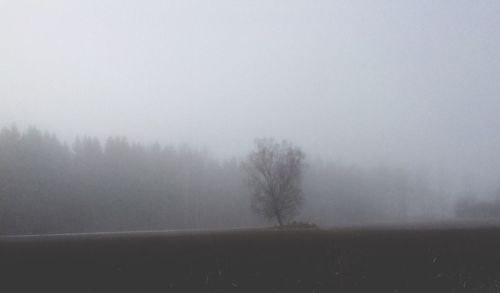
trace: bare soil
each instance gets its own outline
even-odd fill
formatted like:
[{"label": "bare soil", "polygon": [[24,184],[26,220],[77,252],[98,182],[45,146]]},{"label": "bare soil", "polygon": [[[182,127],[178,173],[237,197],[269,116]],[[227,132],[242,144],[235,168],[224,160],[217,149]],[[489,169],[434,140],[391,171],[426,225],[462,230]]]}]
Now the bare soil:
[{"label": "bare soil", "polygon": [[9,237],[0,237],[0,286],[7,292],[317,292],[500,292],[500,227],[455,227],[437,228],[414,227],[410,228],[368,228],[325,230],[318,229],[288,230],[265,229],[197,232],[155,232]]}]

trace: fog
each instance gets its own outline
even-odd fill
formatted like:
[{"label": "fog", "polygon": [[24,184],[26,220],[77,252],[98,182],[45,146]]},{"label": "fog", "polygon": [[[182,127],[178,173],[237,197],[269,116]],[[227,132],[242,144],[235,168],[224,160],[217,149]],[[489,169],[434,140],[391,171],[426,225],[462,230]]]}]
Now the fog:
[{"label": "fog", "polygon": [[[97,139],[104,150],[109,137],[125,137],[131,145],[140,143],[145,150],[154,145],[177,151],[187,149],[203,154],[201,158],[233,175],[210,180],[203,176],[208,187],[229,181],[237,187],[220,195],[238,199],[237,210],[248,217],[232,226],[262,225],[248,208],[238,165],[253,147],[254,139],[260,137],[285,139],[301,147],[308,157],[304,190],[307,201],[300,219],[328,225],[345,223],[455,218],[455,204],[461,200],[497,200],[500,196],[500,114],[500,20],[500,3],[496,1],[287,1],[36,1],[0,1],[0,125],[8,135],[14,123],[21,136],[32,126],[56,135],[59,145],[68,147],[56,157],[75,156],[74,144],[77,138],[89,137]],[[203,228],[195,221],[172,226],[155,218],[153,228]],[[360,215],[375,201],[380,203],[380,211],[369,217]],[[224,227],[225,220],[214,220],[205,226]],[[119,229],[147,229],[143,223]],[[193,187],[195,198],[204,193],[204,188]],[[82,224],[80,230],[100,230],[98,224],[91,229]],[[366,201],[373,194],[387,198]],[[215,202],[206,195],[203,205]],[[32,233],[34,229],[22,228],[23,233]]]}]

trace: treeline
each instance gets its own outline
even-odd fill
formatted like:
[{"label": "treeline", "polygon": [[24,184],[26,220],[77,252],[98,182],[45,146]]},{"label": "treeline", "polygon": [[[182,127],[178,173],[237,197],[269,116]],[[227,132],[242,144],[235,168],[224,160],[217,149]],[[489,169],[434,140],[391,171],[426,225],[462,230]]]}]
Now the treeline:
[{"label": "treeline", "polygon": [[[264,224],[250,212],[248,191],[244,183],[244,174],[237,159],[221,161],[212,158],[206,153],[186,146],[178,147],[132,143],[121,137],[114,137],[102,142],[95,138],[87,137],[78,138],[69,146],[53,135],[31,127],[23,132],[12,126],[0,131],[0,234],[31,234],[144,230],[223,228],[252,226]],[[369,169],[345,167],[322,162],[314,162],[306,169],[304,183],[305,207],[300,219],[326,225],[410,220],[419,215],[427,216],[435,210],[441,216],[448,205],[426,180],[421,180],[405,171],[391,168],[379,168]]]},{"label": "treeline", "polygon": [[500,198],[497,196],[490,199],[486,199],[480,200],[473,198],[463,198],[457,201],[455,208],[456,214],[458,218],[467,219],[474,219],[487,220],[500,219]]},{"label": "treeline", "polygon": [[53,135],[31,128],[21,134],[16,128],[2,130],[0,134],[0,230],[2,234],[24,234],[136,230],[177,229],[243,226],[256,223],[248,210],[237,161],[217,162],[202,152],[186,147],[163,147],[157,144],[150,146],[131,144],[124,138],[109,138],[102,146],[98,139],[87,137],[76,139],[72,146],[65,145]]}]

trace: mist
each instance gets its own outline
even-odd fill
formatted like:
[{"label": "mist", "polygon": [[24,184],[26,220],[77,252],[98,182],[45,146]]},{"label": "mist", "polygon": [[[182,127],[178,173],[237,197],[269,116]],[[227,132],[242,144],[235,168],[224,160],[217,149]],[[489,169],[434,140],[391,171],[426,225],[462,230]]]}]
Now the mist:
[{"label": "mist", "polygon": [[[455,220],[457,202],[497,202],[500,198],[500,114],[500,20],[500,4],[496,1],[469,2],[465,1],[313,1],[254,1],[250,2],[218,1],[37,1],[1,1],[0,7],[0,126],[3,130],[2,161],[3,200],[16,199],[3,207],[11,233],[32,233],[148,229],[194,229],[266,225],[248,208],[248,193],[239,164],[253,148],[254,138],[267,137],[290,141],[301,147],[307,157],[304,184],[306,203],[299,219],[325,225]],[[99,150],[90,156],[107,156],[109,139],[124,138],[124,155],[116,162],[141,162],[150,174],[130,163],[132,177],[142,182],[134,192],[124,185],[112,157],[105,157],[110,166],[93,166],[112,182],[97,183],[81,165],[78,144],[88,140]],[[55,211],[54,224],[38,228],[34,220],[25,220],[37,214],[27,206],[50,216],[51,209],[36,209],[42,192],[69,214],[74,201],[84,214],[95,207],[88,196],[109,200],[95,218],[60,227],[63,217]],[[136,205],[142,205],[134,219],[120,216],[104,219],[105,211],[111,207],[124,216]],[[48,154],[25,150],[43,148],[45,130],[55,141]],[[152,171],[146,157],[178,162],[161,165],[162,171]],[[39,178],[48,165],[54,167],[53,177]],[[58,185],[63,170],[71,170],[72,177]],[[36,159],[42,157],[59,159],[60,166],[50,159],[34,167]],[[191,171],[183,175],[174,173],[178,165]],[[9,149],[9,141],[22,148]],[[153,148],[164,154],[155,157]],[[141,151],[129,153],[136,145]],[[145,206],[156,205],[156,212]]]}]

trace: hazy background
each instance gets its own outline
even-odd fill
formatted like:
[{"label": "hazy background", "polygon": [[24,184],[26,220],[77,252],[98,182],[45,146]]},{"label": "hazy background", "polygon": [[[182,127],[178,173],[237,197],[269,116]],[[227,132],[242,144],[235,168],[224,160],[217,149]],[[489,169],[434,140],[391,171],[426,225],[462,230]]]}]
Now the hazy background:
[{"label": "hazy background", "polygon": [[500,17],[500,1],[146,1],[0,1],[0,127],[16,123],[21,129],[31,125],[56,133],[63,140],[71,141],[78,135],[91,135],[102,139],[114,135],[123,135],[140,142],[180,145],[184,143],[206,150],[217,159],[240,158],[250,150],[254,137],[267,136],[289,140],[303,147],[310,161],[321,159],[349,166],[389,166],[414,170],[427,170],[458,191],[471,187],[487,194],[498,190],[500,180]]}]

